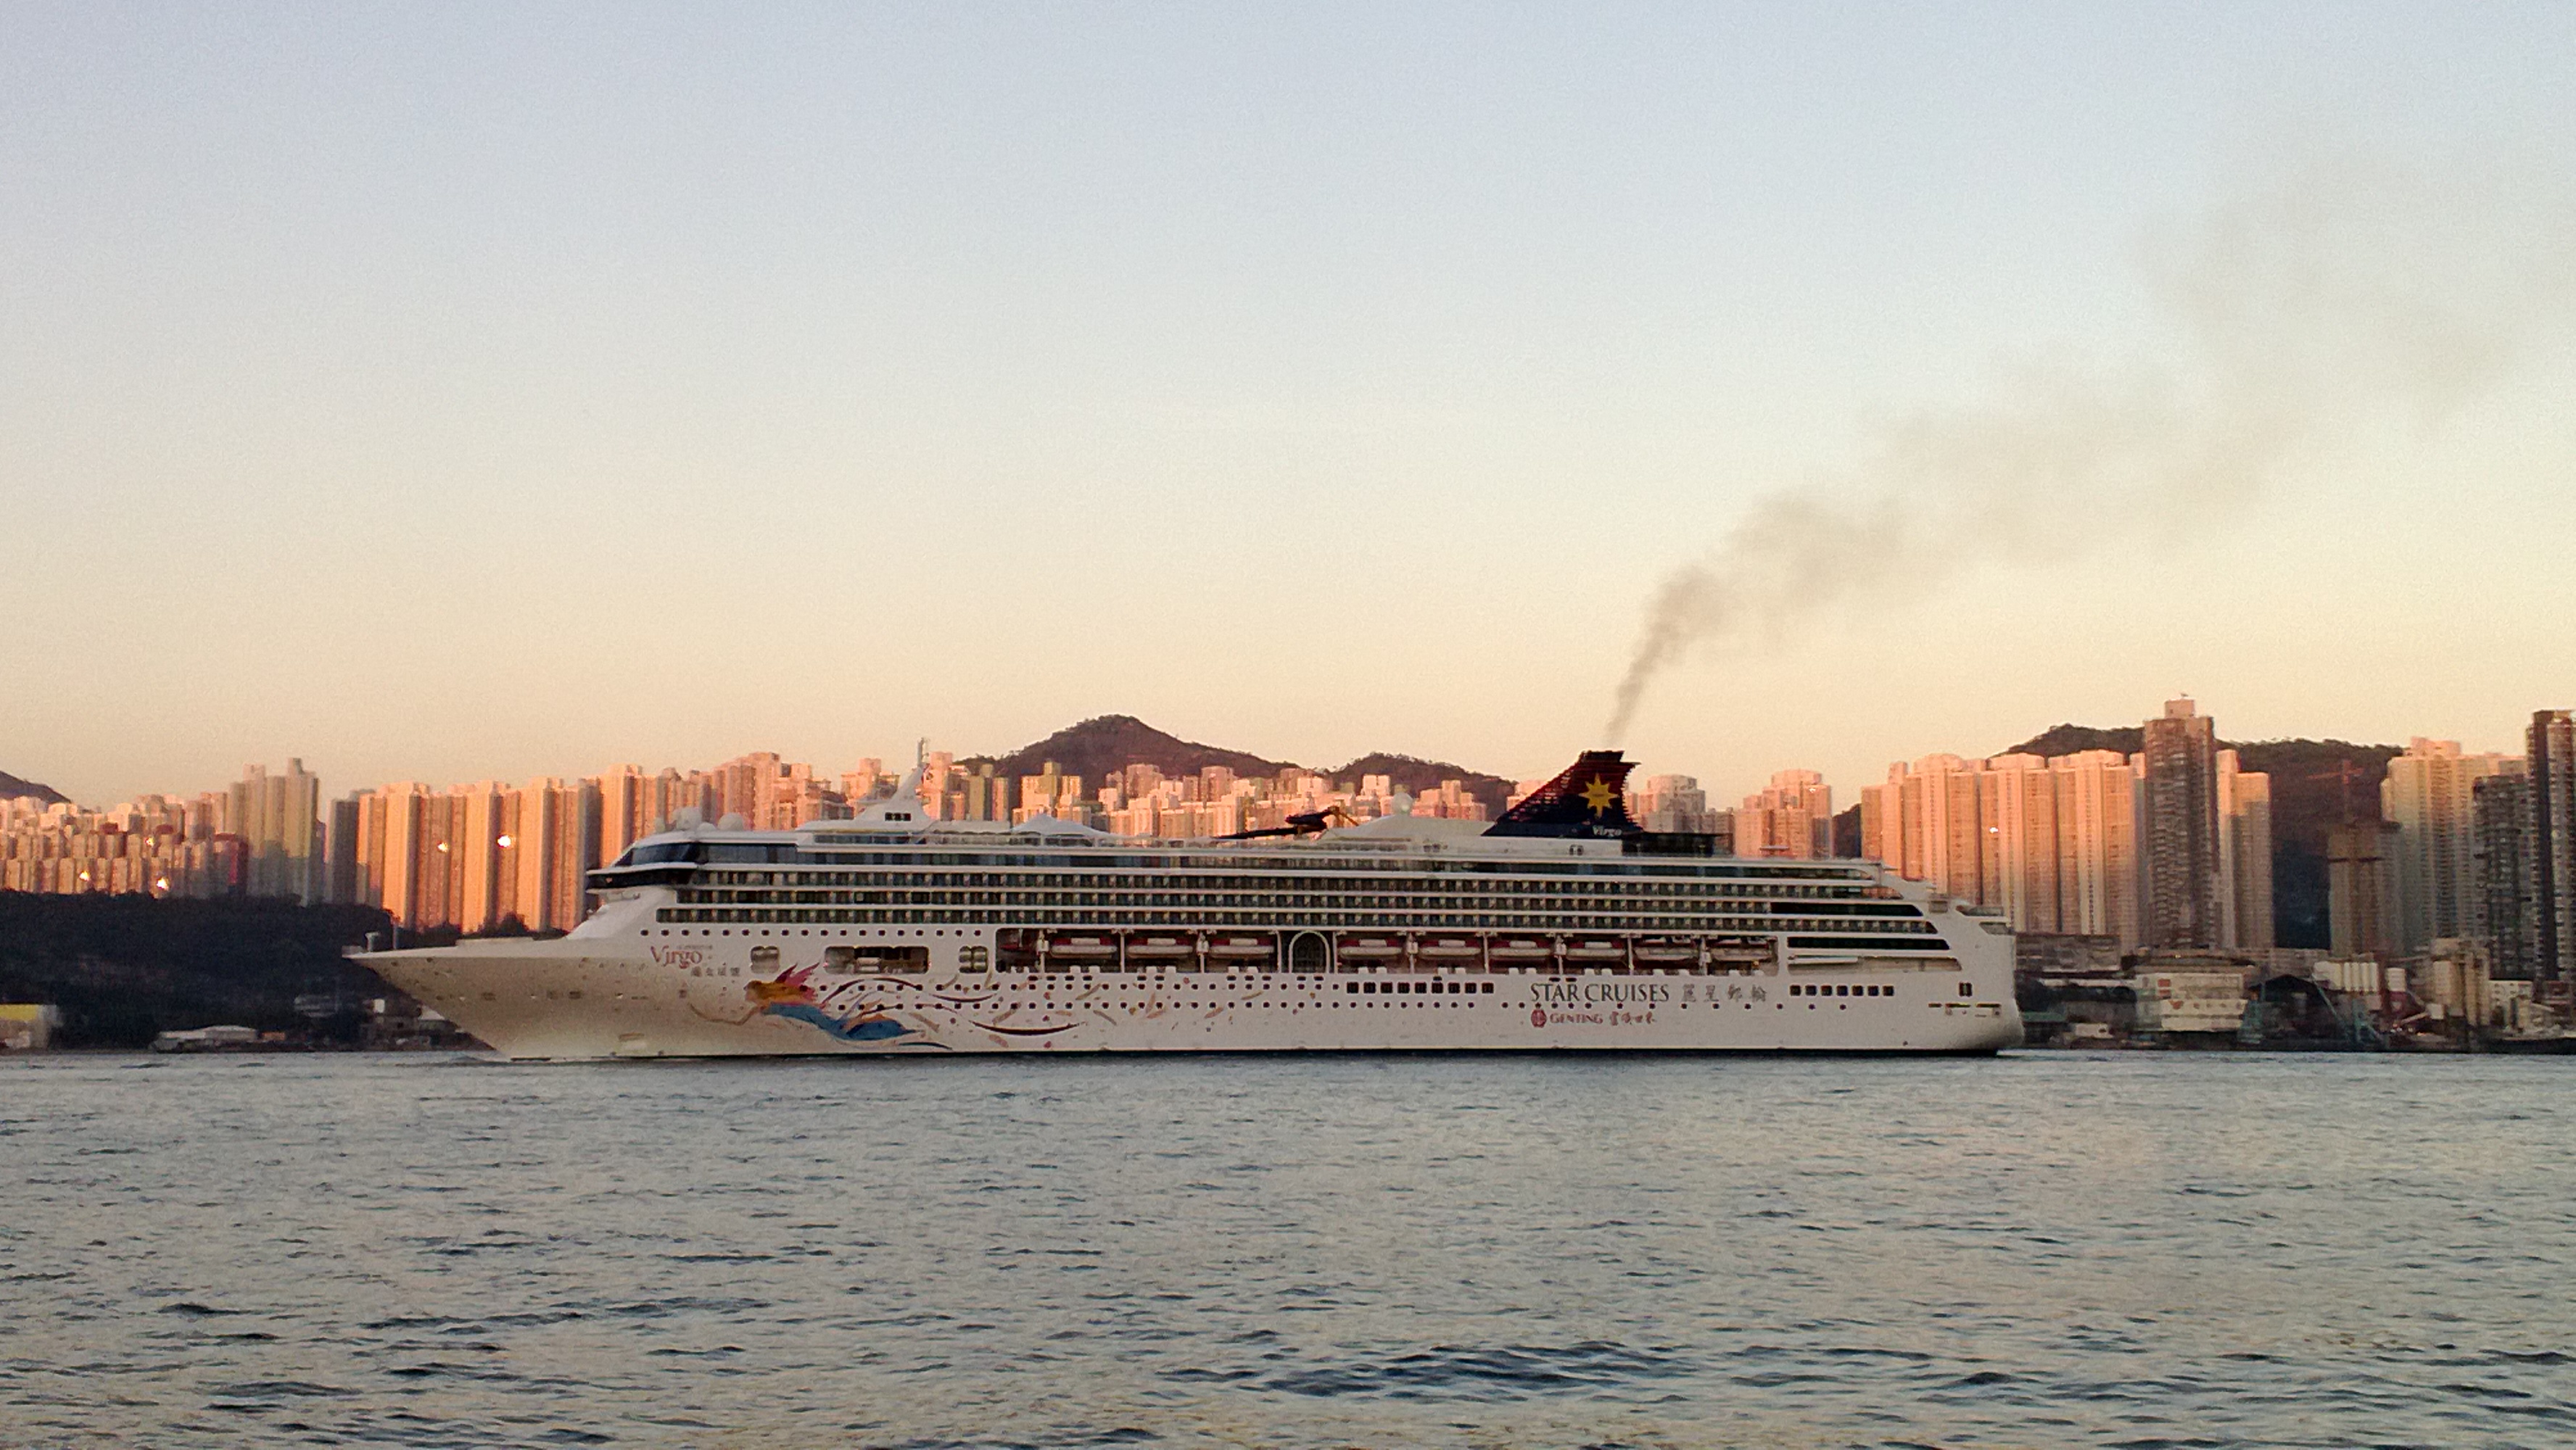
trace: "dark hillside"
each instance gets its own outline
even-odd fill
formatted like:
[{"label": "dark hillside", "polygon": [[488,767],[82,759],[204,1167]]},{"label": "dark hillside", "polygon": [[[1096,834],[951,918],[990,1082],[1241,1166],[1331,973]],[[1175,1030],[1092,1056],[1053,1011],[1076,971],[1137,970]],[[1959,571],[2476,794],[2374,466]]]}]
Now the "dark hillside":
[{"label": "dark hillside", "polygon": [[1045,762],[1054,760],[1063,774],[1083,776],[1086,790],[1096,791],[1099,782],[1130,764],[1151,764],[1168,776],[1190,776],[1209,765],[1226,766],[1241,776],[1274,775],[1284,764],[1246,753],[1182,740],[1129,716],[1111,715],[1089,719],[1007,755],[996,758],[981,757],[959,762],[970,769],[991,759],[997,775],[1011,777],[1039,774]]},{"label": "dark hillside", "polygon": [[1446,780],[1459,779],[1470,794],[1484,804],[1489,818],[1501,816],[1516,783],[1444,762],[1428,761],[1405,755],[1380,752],[1362,756],[1337,769],[1321,772],[1335,781],[1356,785],[1365,775],[1388,774],[1400,789],[1417,796]]},{"label": "dark hillside", "polygon": [[2098,728],[2061,723],[2001,753],[2055,757],[2104,748],[2126,754],[2138,753],[2143,747],[2143,727]]},{"label": "dark hillside", "polygon": [[17,777],[4,771],[0,771],[0,800],[23,797],[32,797],[47,804],[67,803],[68,798],[47,785]]},{"label": "dark hillside", "polygon": [[[0,1001],[56,1003],[65,1016],[57,1044],[70,1047],[142,1047],[161,1031],[227,1023],[269,1030],[315,1028],[293,1010],[297,995],[339,992],[351,999],[388,990],[376,975],[341,959],[342,948],[390,927],[384,911],[361,907],[309,907],[268,899],[164,900],[138,895],[61,896],[0,892]],[[338,1025],[354,1034],[354,1017]]]},{"label": "dark hillside", "polygon": [[2330,945],[2325,847],[2327,830],[2347,819],[2347,811],[2366,821],[2380,815],[2379,790],[2389,759],[2403,752],[2401,747],[2296,739],[2236,744],[2244,768],[2265,772],[2271,777],[2276,939],[2279,945],[2324,948]]}]

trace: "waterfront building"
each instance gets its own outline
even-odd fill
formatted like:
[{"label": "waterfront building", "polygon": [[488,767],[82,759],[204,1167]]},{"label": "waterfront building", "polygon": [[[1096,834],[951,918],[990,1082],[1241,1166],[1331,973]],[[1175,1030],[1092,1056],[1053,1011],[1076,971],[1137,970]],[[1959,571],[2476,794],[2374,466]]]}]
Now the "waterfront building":
[{"label": "waterfront building", "polygon": [[2216,750],[2213,725],[2187,700],[2177,700],[2143,733],[2153,748],[2132,756],[2109,750],[2081,751],[2053,758],[2013,754],[1980,761],[1939,754],[1891,767],[1886,782],[1862,792],[1860,853],[1964,900],[2000,910],[2017,931],[2113,937],[2129,948],[2160,943],[2173,949],[2263,951],[2274,941],[2270,777],[2244,769],[2236,752]]},{"label": "waterfront building", "polygon": [[1979,903],[2001,909],[2017,930],[2048,934],[2059,933],[2057,817],[2054,775],[2046,758],[2026,753],[1992,757],[1978,777],[1981,830]]},{"label": "waterfront building", "polygon": [[2536,711],[2526,734],[2527,773],[2531,782],[2531,907],[2535,939],[2535,977],[2563,984],[2576,983],[2576,718],[2567,710]]},{"label": "waterfront building", "polygon": [[2235,952],[2264,952],[2274,945],[2273,839],[2269,774],[2243,771],[2237,750],[2218,751],[2216,778],[2220,832],[2221,920],[2220,946]]},{"label": "waterfront building", "polygon": [[2498,979],[2532,981],[2540,960],[2537,921],[2533,838],[2535,826],[2532,782],[2518,770],[2473,781],[2471,808],[2477,913],[2473,934],[2486,945],[2491,971]]},{"label": "waterfront building", "polygon": [[2443,1019],[2483,1028],[2490,1023],[2489,992],[2492,971],[2483,944],[2467,938],[2443,937],[2428,943],[2418,984],[2418,996]]},{"label": "waterfront building", "polygon": [[2137,1031],[2172,1037],[2232,1040],[2242,1028],[2247,999],[2244,965],[2231,960],[2194,952],[2152,951],[2139,961],[2134,980]]},{"label": "waterfront building", "polygon": [[2059,855],[2058,889],[2060,930],[2069,934],[2111,936],[2130,948],[2140,944],[2135,798],[2135,781],[2128,758],[2117,751],[2093,750],[2052,758]]},{"label": "waterfront building", "polygon": [[360,814],[358,794],[331,803],[325,831],[324,901],[333,904],[355,904],[362,900],[357,848]]},{"label": "waterfront building", "polygon": [[25,1003],[0,1003],[0,1051],[43,1051],[49,1047],[53,1033],[59,1029],[61,1021],[60,1008],[51,1004]]},{"label": "waterfront building", "polygon": [[2479,908],[2474,792],[2478,780],[2521,769],[2521,760],[2495,753],[2464,753],[2458,742],[2415,737],[2404,754],[2390,760],[2381,788],[2382,815],[2395,827],[2393,868],[2398,912],[2397,950],[2410,956],[2424,954],[2436,939],[2477,935]]},{"label": "waterfront building", "polygon": [[2349,822],[2330,828],[2327,834],[2331,950],[2337,959],[2393,961],[2398,955],[2398,931],[2391,843],[2392,826],[2375,819]]},{"label": "waterfront building", "polygon": [[2190,698],[2168,701],[2162,716],[2145,723],[2139,790],[2140,833],[2145,939],[2153,947],[2209,949],[2220,944],[2222,920],[2220,905],[2221,861],[2214,720],[2198,714]]},{"label": "waterfront building", "polygon": [[246,863],[245,891],[253,896],[290,897],[310,905],[322,898],[318,778],[303,770],[301,759],[291,759],[284,774],[271,775],[262,765],[247,765],[242,779],[230,788],[226,829],[241,840]]}]

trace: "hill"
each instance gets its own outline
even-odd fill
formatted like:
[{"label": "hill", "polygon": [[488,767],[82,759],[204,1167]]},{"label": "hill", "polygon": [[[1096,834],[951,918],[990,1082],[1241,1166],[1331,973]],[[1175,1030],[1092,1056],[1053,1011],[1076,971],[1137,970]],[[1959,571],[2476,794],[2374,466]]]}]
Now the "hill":
[{"label": "hill", "polygon": [[2324,948],[2330,945],[2326,856],[2326,831],[2349,818],[2379,819],[2379,789],[2391,758],[2403,753],[2402,747],[2323,740],[2295,739],[2237,744],[2243,766],[2271,777],[2276,940],[2280,945]]},{"label": "hill", "polygon": [[[2244,769],[2265,773],[2271,777],[2275,936],[2279,945],[2325,948],[2329,943],[2325,839],[2328,829],[2353,815],[2372,820],[2378,816],[2379,788],[2390,758],[2402,753],[2401,747],[2330,740],[2288,739],[2256,742],[2219,742],[2221,747],[2237,750]],[[2004,752],[2057,756],[2091,748],[2133,753],[2142,748],[2143,727],[2100,728],[2061,723]]]},{"label": "hill", "polygon": [[32,797],[49,805],[68,802],[68,798],[46,785],[17,777],[4,771],[0,771],[0,800],[23,797]]},{"label": "hill", "polygon": [[[157,899],[140,895],[38,895],[0,891],[0,1001],[51,1002],[64,1009],[60,1046],[141,1047],[161,1031],[228,1023],[264,1029],[313,1029],[293,1008],[297,995],[339,993],[351,1001],[387,990],[374,974],[341,958],[341,948],[390,925],[384,911],[357,906],[307,907],[276,899]],[[354,1014],[327,1028],[354,1035]]]},{"label": "hill", "polygon": [[2046,757],[2062,756],[2089,750],[2106,749],[2132,755],[2143,748],[2143,727],[2098,728],[2061,723],[2007,750],[2005,754],[2031,754]]},{"label": "hill", "polygon": [[1379,774],[1390,775],[1398,787],[1417,796],[1447,780],[1456,779],[1485,806],[1489,818],[1502,815],[1516,782],[1472,771],[1450,763],[1425,760],[1401,754],[1373,753],[1356,759],[1335,770],[1322,772],[1337,781],[1357,782],[1365,776]]},{"label": "hill", "polygon": [[1013,777],[1039,774],[1047,761],[1054,761],[1062,773],[1082,776],[1090,787],[1130,764],[1150,764],[1169,776],[1194,775],[1207,766],[1224,766],[1242,776],[1271,776],[1287,765],[1247,753],[1183,740],[1127,715],[1108,715],[1085,720],[1039,741],[1000,757],[976,757],[958,762],[969,769],[990,762],[998,776]]},{"label": "hill", "polygon": [[[1308,769],[1295,762],[1272,760],[1247,753],[1180,739],[1129,715],[1107,715],[1086,720],[1006,755],[963,759],[959,763],[969,770],[990,762],[998,776],[1015,777],[1039,774],[1046,762],[1054,761],[1062,773],[1083,776],[1089,789],[1130,764],[1150,764],[1168,776],[1190,776],[1209,766],[1223,766],[1244,777],[1273,776],[1286,769]],[[1366,754],[1336,769],[1316,771],[1336,781],[1354,782],[1369,774],[1388,774],[1404,790],[1418,794],[1448,779],[1459,779],[1494,814],[1500,814],[1514,786],[1509,780],[1441,762],[1385,752]]]}]

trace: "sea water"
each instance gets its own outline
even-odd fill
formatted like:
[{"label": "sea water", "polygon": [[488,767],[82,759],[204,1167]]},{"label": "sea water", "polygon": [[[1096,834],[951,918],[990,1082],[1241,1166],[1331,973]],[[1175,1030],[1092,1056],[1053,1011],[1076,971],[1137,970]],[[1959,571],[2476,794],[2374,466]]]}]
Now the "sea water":
[{"label": "sea water", "polygon": [[2144,1053],[1947,1060],[1361,1055],[511,1065],[476,1056],[30,1057],[0,1062],[0,1445],[263,1444],[879,1446],[2576,1445],[2576,1060]]}]

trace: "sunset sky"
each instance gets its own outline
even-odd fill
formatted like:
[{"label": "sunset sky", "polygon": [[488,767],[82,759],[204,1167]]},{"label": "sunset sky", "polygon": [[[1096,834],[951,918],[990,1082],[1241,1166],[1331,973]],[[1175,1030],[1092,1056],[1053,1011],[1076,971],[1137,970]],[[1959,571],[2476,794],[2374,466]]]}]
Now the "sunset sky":
[{"label": "sunset sky", "polygon": [[1085,715],[1129,712],[1181,735],[1321,765],[1382,748],[1537,776],[1598,743],[1661,580],[1693,563],[1717,570],[1754,623],[1703,632],[1646,685],[1622,745],[1732,794],[1789,765],[1824,769],[1846,802],[1897,757],[1995,751],[2053,722],[2134,723],[2187,690],[2230,738],[2447,736],[2513,750],[2529,710],[2576,703],[2576,7],[2556,4],[1606,7],[0,5],[0,766],[97,804],[303,757],[330,789],[704,763],[761,747],[837,769],[864,755],[1008,750]]}]

